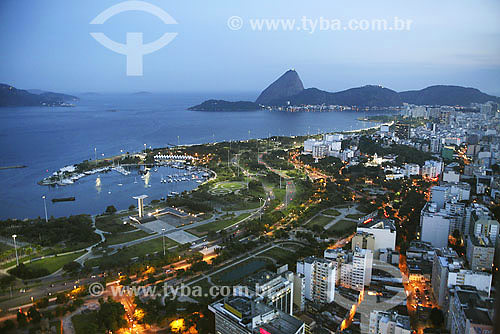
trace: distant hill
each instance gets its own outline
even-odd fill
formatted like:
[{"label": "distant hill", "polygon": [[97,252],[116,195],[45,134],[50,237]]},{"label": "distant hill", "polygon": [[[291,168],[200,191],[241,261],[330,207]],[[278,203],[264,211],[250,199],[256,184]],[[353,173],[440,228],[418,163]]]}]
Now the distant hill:
[{"label": "distant hill", "polygon": [[223,100],[215,100],[211,99],[213,100],[208,100],[198,105],[189,108],[188,110],[201,111],[253,111],[261,109],[260,105],[256,103],[247,101],[241,101],[231,102]]},{"label": "distant hill", "polygon": [[45,91],[38,89],[27,89],[28,92],[34,94],[39,95],[46,92],[47,91]]},{"label": "distant hill", "polygon": [[400,92],[401,100],[408,103],[422,105],[458,105],[467,106],[473,103],[484,103],[490,101],[500,102],[500,98],[486,94],[477,89],[458,86],[437,85],[435,86],[431,86],[421,90],[415,91],[408,91]]},{"label": "distant hill", "polygon": [[[449,86],[441,85],[428,87],[421,90],[399,92],[377,85],[369,85],[336,92],[330,92],[314,88],[304,89],[301,79],[295,70],[289,70],[261,92],[254,104],[266,106],[307,105],[332,105],[353,106],[362,108],[369,107],[387,107],[400,106],[405,103],[424,105],[468,106],[472,103],[484,103],[489,101],[500,102],[500,98],[483,93],[477,89],[458,86]],[[235,102],[209,100],[190,109],[195,110],[209,110],[214,111],[236,109],[236,105],[243,105],[250,106],[252,102],[239,101]]]},{"label": "distant hill", "polygon": [[141,91],[137,92],[131,94],[133,95],[138,96],[146,96],[153,95],[153,93],[146,91]]},{"label": "distant hill", "polygon": [[286,105],[289,101],[291,105],[318,105],[322,104],[331,105],[340,105],[366,107],[378,106],[379,107],[385,107],[401,105],[402,103],[398,93],[392,90],[378,86],[369,85],[369,86],[354,88],[334,93],[320,90],[316,88],[312,88],[306,89],[296,95],[290,97],[273,100],[268,104],[274,106],[279,106]]},{"label": "distant hill", "polygon": [[263,105],[267,105],[273,101],[278,100],[282,100],[288,97],[297,95],[304,91],[304,87],[302,82],[299,76],[295,70],[289,70],[280,77],[265,89],[264,89],[255,102]]},{"label": "distant hill", "polygon": [[74,102],[79,100],[77,97],[65,94],[35,90],[41,92],[37,94],[31,93],[26,90],[22,90],[6,84],[0,84],[0,107],[19,106],[63,106],[70,102]]}]

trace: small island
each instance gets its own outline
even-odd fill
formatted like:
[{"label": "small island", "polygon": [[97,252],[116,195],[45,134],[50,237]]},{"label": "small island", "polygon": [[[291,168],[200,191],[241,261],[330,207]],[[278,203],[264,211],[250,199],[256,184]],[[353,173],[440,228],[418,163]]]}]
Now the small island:
[{"label": "small island", "polygon": [[188,110],[197,111],[255,111],[263,109],[259,104],[253,102],[247,101],[238,101],[234,102],[222,100],[217,100],[211,99],[204,102],[198,105],[188,108]]}]

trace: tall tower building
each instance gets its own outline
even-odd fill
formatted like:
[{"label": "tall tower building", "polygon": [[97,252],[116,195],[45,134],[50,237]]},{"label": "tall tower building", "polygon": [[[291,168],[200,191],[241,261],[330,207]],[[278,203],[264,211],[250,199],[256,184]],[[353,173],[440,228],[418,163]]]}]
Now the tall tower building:
[{"label": "tall tower building", "polygon": [[313,257],[309,257],[301,261],[297,262],[297,274],[300,274],[304,276],[304,281],[305,285],[304,290],[305,298],[311,301],[321,304],[331,303],[334,299],[335,291],[336,265],[332,261],[325,259]]}]

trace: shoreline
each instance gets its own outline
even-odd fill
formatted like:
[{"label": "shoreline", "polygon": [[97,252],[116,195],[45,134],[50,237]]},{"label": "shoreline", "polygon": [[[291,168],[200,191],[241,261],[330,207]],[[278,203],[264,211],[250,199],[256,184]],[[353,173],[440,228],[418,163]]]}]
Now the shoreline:
[{"label": "shoreline", "polygon": [[[59,169],[50,176],[40,180],[37,184],[41,186],[63,186],[70,185],[84,177],[98,173],[106,173],[114,170],[127,176],[130,172],[125,170],[122,166],[133,166],[138,167],[151,165],[153,166],[158,164],[156,163],[149,164],[140,162],[136,164],[125,164],[116,166],[112,165],[92,169],[79,173],[72,170],[78,164],[68,165]],[[312,135],[272,135],[274,136],[258,138],[242,139],[234,141],[229,140],[223,141],[218,141],[202,143],[197,143],[177,145],[170,147],[171,148],[179,148],[218,144],[226,142],[247,142],[253,140],[263,140],[275,137],[293,138],[298,137],[309,137]],[[370,127],[347,130],[319,133],[322,135],[332,133],[349,134],[378,129],[383,125],[390,125],[394,124],[394,121],[389,122],[362,120],[368,122],[374,122],[379,124]],[[105,157],[96,161],[95,163],[110,162],[111,164],[115,160],[127,156],[122,154],[109,157]],[[57,180],[50,180],[50,178],[63,175],[65,173],[70,173],[64,177]],[[133,156],[137,156],[143,154],[142,152],[134,152],[127,155]],[[167,147],[159,147],[154,150],[161,150],[170,149]],[[15,166],[11,168],[23,168],[27,166]],[[171,160],[172,163],[177,160]],[[161,163],[157,165],[162,165]]]}]

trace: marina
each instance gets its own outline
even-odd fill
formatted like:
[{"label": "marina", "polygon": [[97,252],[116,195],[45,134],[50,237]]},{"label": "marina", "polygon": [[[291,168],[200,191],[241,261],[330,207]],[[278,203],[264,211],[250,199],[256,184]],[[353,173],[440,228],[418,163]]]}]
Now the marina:
[{"label": "marina", "polygon": [[[127,208],[134,203],[132,196],[139,193],[148,195],[149,200],[161,200],[174,197],[185,191],[191,191],[211,177],[212,173],[204,168],[188,165],[183,162],[169,161],[148,166],[142,165],[123,165],[112,167],[98,168],[78,174],[73,166],[66,166],[51,174],[58,177],[57,182],[49,182],[45,181],[39,182],[39,187],[46,189],[47,197],[54,199],[47,203],[49,212],[70,212],[79,207],[85,206],[93,214],[102,213],[108,205],[112,205],[119,209]],[[78,200],[75,200],[74,194],[78,194]]]}]

